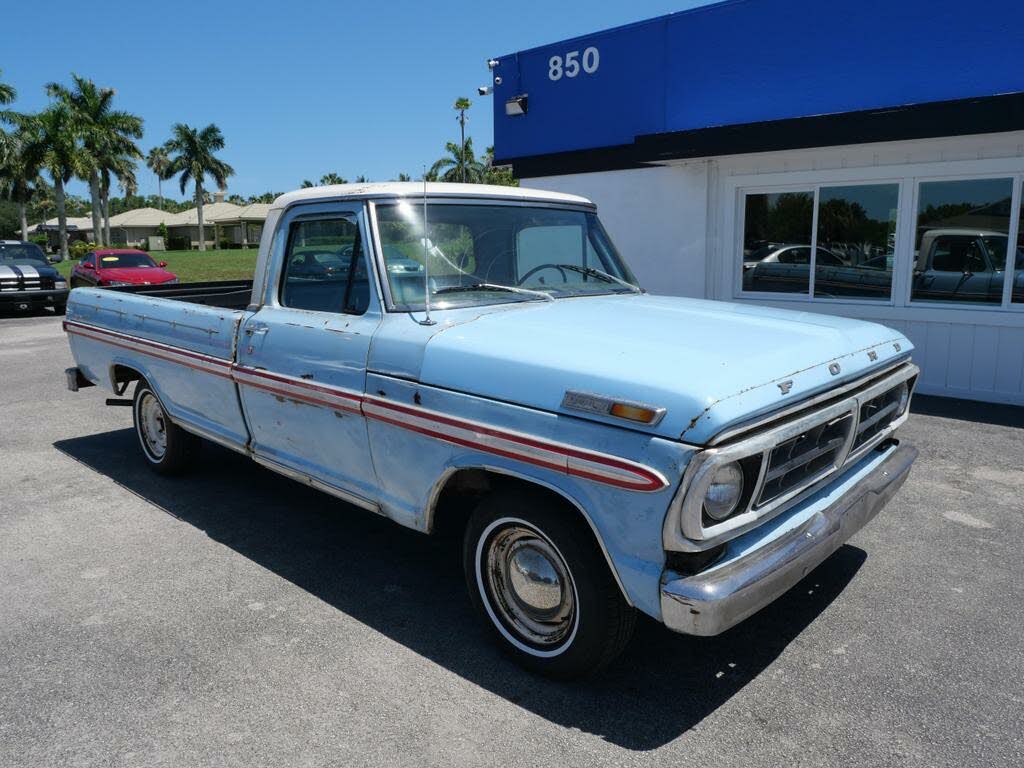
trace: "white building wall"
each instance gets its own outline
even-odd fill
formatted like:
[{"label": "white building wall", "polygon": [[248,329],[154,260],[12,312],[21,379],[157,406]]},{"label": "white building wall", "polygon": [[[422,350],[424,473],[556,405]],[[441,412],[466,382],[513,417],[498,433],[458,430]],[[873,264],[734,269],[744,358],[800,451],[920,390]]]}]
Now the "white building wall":
[{"label": "white building wall", "polygon": [[693,297],[704,297],[707,270],[705,233],[707,224],[707,162],[686,165],[524,179],[523,186],[582,195],[596,203],[604,226],[642,285],[652,293]]},{"label": "white building wall", "polygon": [[[914,191],[917,179],[1024,174],[1024,132],[768,153],[683,162],[666,167],[525,179],[523,185],[584,195],[598,204],[602,220],[640,280],[652,293],[714,298],[854,317],[883,323],[905,333],[917,347],[913,358],[923,368],[918,392],[1024,405],[1024,306],[1003,309],[909,303],[909,275],[894,275],[893,299],[889,302],[857,300],[808,300],[785,295],[748,297],[741,294],[742,217],[738,215],[741,190],[787,185],[901,180],[899,248],[911,248],[916,218]],[[1013,203],[1020,205],[1018,192]]]}]

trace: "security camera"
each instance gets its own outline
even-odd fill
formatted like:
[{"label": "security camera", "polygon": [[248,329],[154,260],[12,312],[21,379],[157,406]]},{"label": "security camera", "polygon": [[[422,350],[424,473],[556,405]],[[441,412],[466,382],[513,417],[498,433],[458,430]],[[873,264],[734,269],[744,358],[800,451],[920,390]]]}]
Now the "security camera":
[{"label": "security camera", "polygon": [[498,66],[500,62],[496,59],[490,59],[487,61],[487,65],[490,70],[492,70]]},{"label": "security camera", "polygon": [[487,96],[492,94],[493,88],[489,86],[481,86],[477,88],[478,95],[483,96]]}]

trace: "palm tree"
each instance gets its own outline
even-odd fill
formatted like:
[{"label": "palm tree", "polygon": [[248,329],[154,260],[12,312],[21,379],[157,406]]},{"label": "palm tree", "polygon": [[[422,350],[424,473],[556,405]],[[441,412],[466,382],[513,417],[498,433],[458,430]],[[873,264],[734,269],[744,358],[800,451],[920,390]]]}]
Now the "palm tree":
[{"label": "palm tree", "polygon": [[304,179],[301,183],[300,188],[311,188],[315,186],[314,182],[308,179]]},{"label": "palm tree", "polygon": [[14,115],[9,117],[23,133],[24,145],[22,151],[27,152],[33,164],[38,160],[38,166],[48,172],[54,184],[54,197],[58,220],[60,260],[68,258],[67,218],[65,185],[75,176],[87,174],[91,161],[78,142],[77,124],[67,106],[60,102],[55,102],[37,115]]},{"label": "palm tree", "polygon": [[135,163],[133,158],[126,156],[110,158],[101,172],[100,187],[100,193],[104,232],[104,241],[108,246],[112,244],[110,228],[110,205],[109,194],[111,186],[112,177],[116,177],[120,187],[124,190],[126,195],[134,195],[137,190],[137,182],[135,174]]},{"label": "palm tree", "polygon": [[162,181],[169,165],[169,156],[166,147],[162,146],[156,146],[151,149],[146,157],[146,162],[147,166],[156,176],[158,183],[159,210],[163,211]]},{"label": "palm tree", "polygon": [[101,215],[108,207],[110,173],[115,165],[122,168],[126,159],[141,159],[143,155],[133,140],[142,138],[142,119],[130,113],[113,109],[114,89],[97,87],[92,80],[72,74],[73,87],[69,88],[53,81],[46,86],[48,94],[67,106],[82,138],[83,146],[91,162],[87,173],[90,192],[94,233],[98,242],[109,244],[109,226],[106,227],[106,237],[101,227]]},{"label": "palm tree", "polygon": [[398,173],[398,181],[403,182],[407,182],[413,180],[409,174],[402,172]]},{"label": "palm tree", "polygon": [[486,169],[482,163],[476,159],[473,151],[472,138],[468,138],[461,147],[453,142],[446,142],[446,149],[449,154],[437,161],[432,165],[427,175],[427,180],[440,180],[448,182],[459,181],[464,181],[472,183],[482,183]]},{"label": "palm tree", "polygon": [[347,184],[349,181],[337,173],[332,172],[325,174],[321,177],[319,182],[322,186],[342,184]]},{"label": "palm tree", "polygon": [[40,185],[39,172],[43,156],[38,147],[33,147],[31,134],[25,126],[8,137],[6,152],[0,159],[0,195],[10,198],[18,205],[22,241],[28,239],[27,206]]},{"label": "palm tree", "polygon": [[227,188],[227,178],[235,173],[233,168],[214,155],[226,146],[221,130],[214,124],[210,124],[201,130],[178,122],[172,128],[172,137],[165,145],[170,156],[170,164],[167,170],[166,179],[180,174],[180,188],[183,195],[190,180],[194,182],[194,193],[197,210],[199,233],[199,250],[205,251],[205,235],[203,213],[203,185],[205,177],[210,175],[221,191]]},{"label": "palm tree", "polygon": [[[460,124],[462,153],[465,154],[466,142],[465,132],[466,112],[471,106],[471,101],[465,97],[458,97],[454,104],[454,108],[458,113],[457,120]],[[460,169],[461,179],[462,183],[467,181],[466,174],[466,169],[464,165]]]},{"label": "palm tree", "polygon": [[371,181],[364,175],[359,175],[355,178],[354,183],[368,183]]},{"label": "palm tree", "polygon": [[[15,88],[9,84],[0,81],[0,104],[10,104],[15,100],[17,93]],[[0,70],[0,75],[2,75],[2,70]]]}]

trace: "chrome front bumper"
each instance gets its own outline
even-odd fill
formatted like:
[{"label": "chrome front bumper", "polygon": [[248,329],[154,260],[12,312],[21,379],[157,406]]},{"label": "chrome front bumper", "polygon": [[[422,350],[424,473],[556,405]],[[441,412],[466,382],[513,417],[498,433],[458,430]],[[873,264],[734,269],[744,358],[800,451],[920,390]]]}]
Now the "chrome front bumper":
[{"label": "chrome front bumper", "polygon": [[901,445],[839,498],[798,527],[727,565],[694,575],[665,582],[661,587],[661,605],[663,622],[672,630],[688,634],[709,636],[721,633],[758,611],[788,590],[835,551],[879,512],[903,484],[918,453],[911,445]]}]

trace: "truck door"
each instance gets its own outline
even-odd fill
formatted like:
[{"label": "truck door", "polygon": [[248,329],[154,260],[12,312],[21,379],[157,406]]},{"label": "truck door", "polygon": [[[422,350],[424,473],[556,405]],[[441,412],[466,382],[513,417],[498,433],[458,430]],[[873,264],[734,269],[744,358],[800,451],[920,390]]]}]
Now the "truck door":
[{"label": "truck door", "polygon": [[286,215],[280,226],[286,234],[273,255],[262,307],[246,319],[239,335],[236,377],[256,459],[282,467],[325,484],[364,506],[374,506],[376,484],[370,457],[366,426],[361,410],[370,340],[381,318],[381,308],[371,275],[362,205],[322,204],[302,207]]}]

